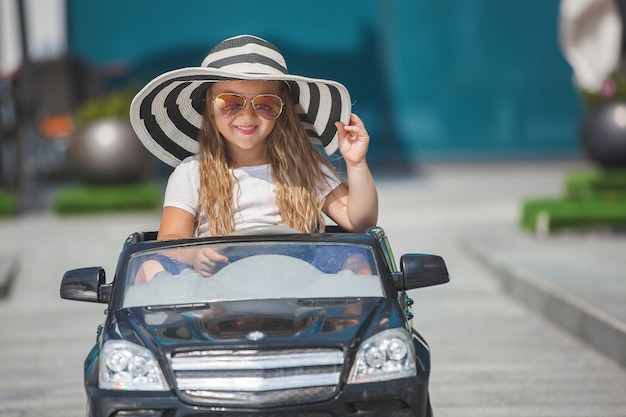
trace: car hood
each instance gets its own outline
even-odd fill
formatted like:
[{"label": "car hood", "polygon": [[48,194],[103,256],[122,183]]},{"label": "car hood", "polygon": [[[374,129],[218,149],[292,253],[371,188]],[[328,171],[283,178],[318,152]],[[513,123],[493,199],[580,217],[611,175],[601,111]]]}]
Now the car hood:
[{"label": "car hood", "polygon": [[270,300],[250,300],[206,303],[170,306],[136,307],[115,311],[117,332],[125,339],[142,344],[151,349],[166,351],[177,349],[217,346],[271,345],[308,346],[324,344],[349,345],[356,335],[375,325],[382,316],[389,317],[393,308],[388,299],[376,298],[341,299]]}]

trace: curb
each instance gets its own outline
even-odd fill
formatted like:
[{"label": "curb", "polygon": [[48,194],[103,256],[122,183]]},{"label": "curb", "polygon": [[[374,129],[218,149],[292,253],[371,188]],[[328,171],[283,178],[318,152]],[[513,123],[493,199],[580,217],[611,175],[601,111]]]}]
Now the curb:
[{"label": "curb", "polygon": [[509,259],[494,247],[483,241],[467,239],[464,243],[469,253],[484,263],[493,270],[501,281],[505,290],[526,304],[534,311],[538,312],[559,325],[575,336],[590,344],[596,349],[626,367],[626,324],[613,316],[573,294],[567,290],[552,283],[539,275]]},{"label": "curb", "polygon": [[16,274],[17,270],[17,262],[12,258],[0,256],[0,300],[4,299],[8,296],[12,282]]}]

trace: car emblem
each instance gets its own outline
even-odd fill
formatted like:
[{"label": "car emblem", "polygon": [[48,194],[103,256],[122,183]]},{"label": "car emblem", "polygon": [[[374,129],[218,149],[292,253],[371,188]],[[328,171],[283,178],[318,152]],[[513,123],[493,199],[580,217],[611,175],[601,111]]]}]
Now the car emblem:
[{"label": "car emblem", "polygon": [[247,339],[251,341],[256,341],[264,339],[266,335],[263,332],[259,331],[255,331],[248,333],[246,336]]}]

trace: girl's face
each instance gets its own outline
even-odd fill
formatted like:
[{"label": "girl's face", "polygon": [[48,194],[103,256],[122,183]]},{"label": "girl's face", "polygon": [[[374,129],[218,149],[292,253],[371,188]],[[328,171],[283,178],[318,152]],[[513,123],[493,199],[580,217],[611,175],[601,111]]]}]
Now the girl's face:
[{"label": "girl's face", "polygon": [[[260,81],[225,81],[214,83],[207,93],[207,103],[216,126],[225,139],[235,166],[240,165],[265,163],[264,152],[267,138],[276,124],[276,120],[268,120],[259,116],[254,110],[250,102],[253,97],[263,94],[270,94],[279,95],[279,86],[276,82]],[[233,117],[224,117],[214,113],[213,101],[216,96],[223,93],[235,93],[246,97],[247,101],[243,109]]]}]

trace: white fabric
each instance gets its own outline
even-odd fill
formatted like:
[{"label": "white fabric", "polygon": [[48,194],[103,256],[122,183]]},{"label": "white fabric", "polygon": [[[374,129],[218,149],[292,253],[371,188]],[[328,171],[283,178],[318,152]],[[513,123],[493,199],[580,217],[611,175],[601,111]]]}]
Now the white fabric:
[{"label": "white fabric", "polygon": [[[275,188],[272,177],[271,167],[267,164],[257,166],[237,168],[231,171],[235,179],[233,193],[233,209],[235,220],[235,226],[237,230],[247,227],[280,223],[281,219],[279,211],[276,205]],[[196,235],[200,237],[209,235],[209,217],[203,212],[198,216],[197,211],[200,187],[199,170],[199,164],[197,156],[190,156],[178,165],[170,176],[165,193],[164,202],[164,207],[170,206],[182,209],[196,216],[198,224]],[[332,179],[319,186],[319,196],[325,196],[338,186],[342,181],[325,167],[323,167],[325,173]]]},{"label": "white fabric", "polygon": [[607,76],[618,68],[621,53],[622,31],[622,22],[615,0],[562,0],[560,5],[559,30],[561,48],[574,73],[576,83],[578,87],[591,92],[598,92]]}]

